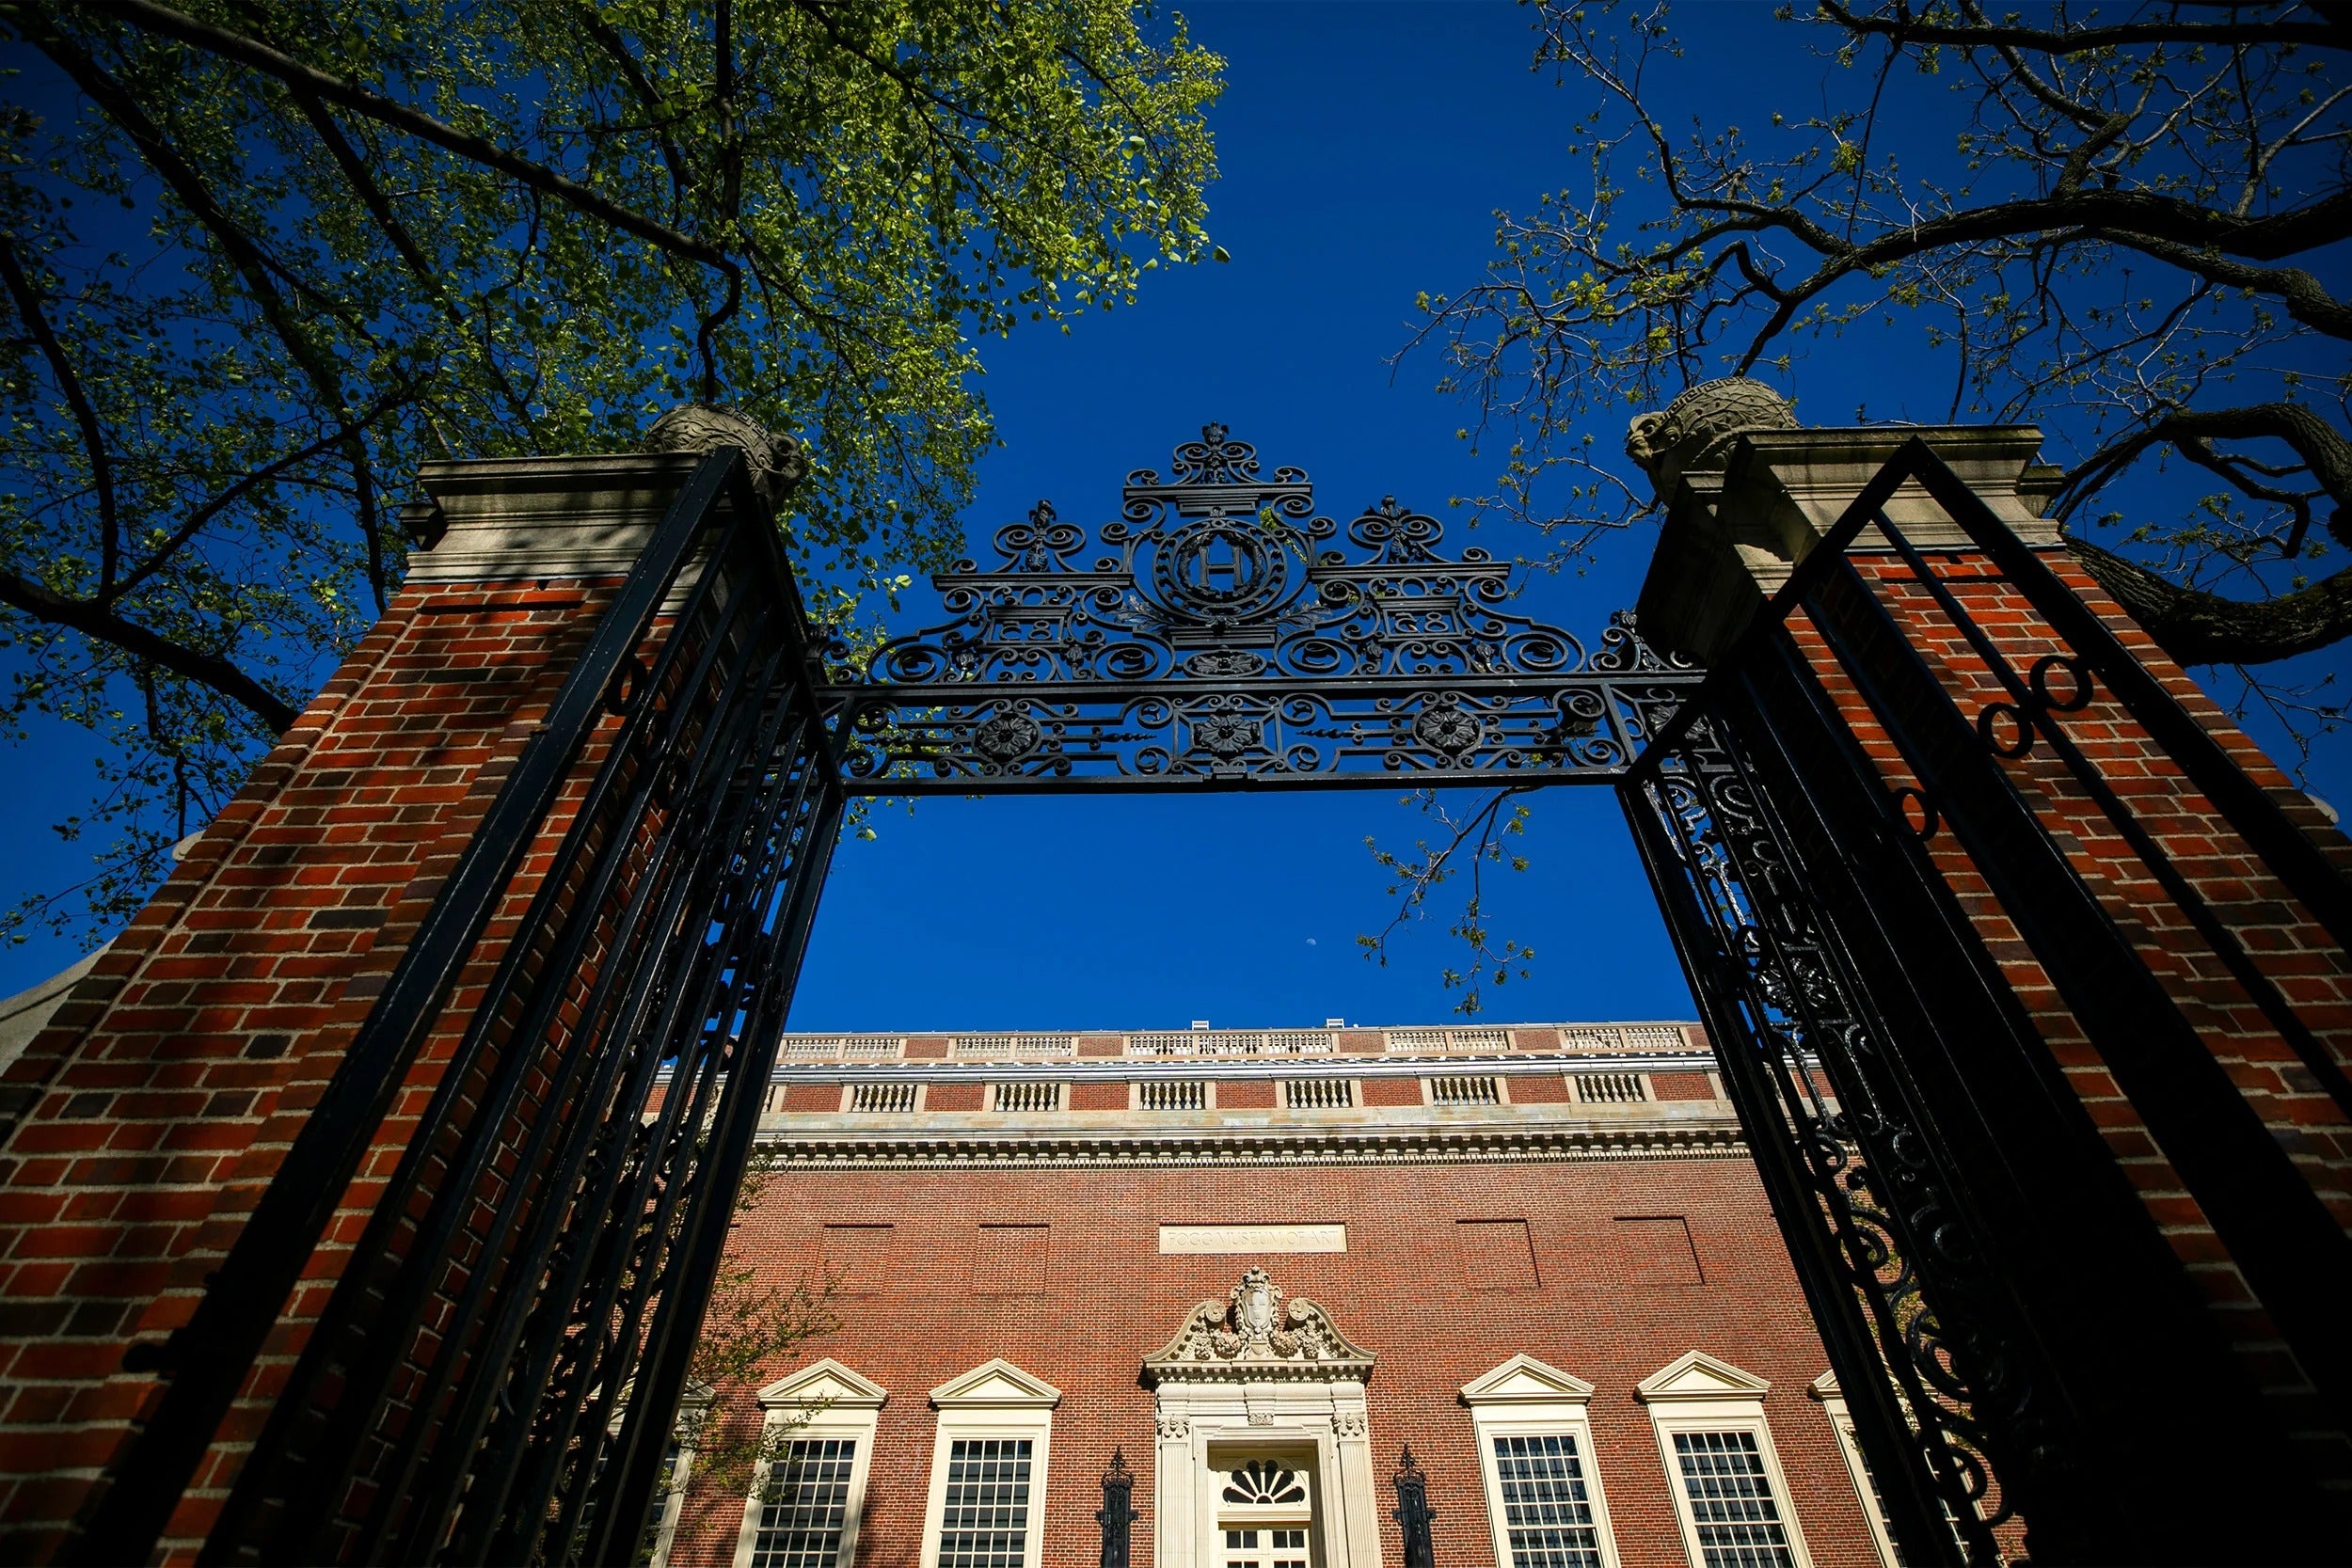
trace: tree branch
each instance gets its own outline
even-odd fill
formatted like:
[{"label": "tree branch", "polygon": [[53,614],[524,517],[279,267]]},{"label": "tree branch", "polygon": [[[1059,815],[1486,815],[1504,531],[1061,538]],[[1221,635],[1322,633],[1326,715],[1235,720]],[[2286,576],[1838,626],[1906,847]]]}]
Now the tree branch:
[{"label": "tree branch", "polygon": [[183,646],[103,607],[64,597],[15,574],[0,570],[0,602],[46,623],[70,628],[183,676],[246,708],[276,733],[281,733],[294,722],[300,712],[223,657]]},{"label": "tree branch", "polygon": [[1916,21],[1907,13],[1892,18],[1857,14],[1830,0],[1817,0],[1822,11],[1842,25],[1863,35],[1888,37],[1899,42],[1926,42],[1967,46],[2024,48],[2054,55],[2070,55],[2146,43],[2172,43],[2231,46],[2267,43],[2308,43],[2327,47],[2352,48],[2352,22],[2322,11],[2320,21],[2306,23],[2233,20],[2223,23],[2138,22],[2065,31],[2053,31],[2009,24],[1981,23],[1959,26]]},{"label": "tree branch", "polygon": [[2343,569],[2299,591],[2257,603],[2231,599],[2207,592],[2185,588],[2140,565],[2076,537],[2068,538],[2068,549],[2090,575],[2120,601],[2170,657],[2183,665],[2267,663],[2321,648],[2352,633],[2352,568]]},{"label": "tree branch", "polygon": [[40,347],[76,421],[90,467],[100,510],[101,532],[100,592],[102,598],[112,594],[119,563],[120,530],[111,455],[97,416],[75,370],[42,311],[40,299],[20,263],[12,238],[0,232],[0,273],[29,335]]},{"label": "tree branch", "polygon": [[498,171],[671,254],[733,275],[739,264],[720,248],[651,219],[545,166],[343,79],[320,71],[254,40],[210,24],[148,0],[106,0],[104,13],[233,61]]}]

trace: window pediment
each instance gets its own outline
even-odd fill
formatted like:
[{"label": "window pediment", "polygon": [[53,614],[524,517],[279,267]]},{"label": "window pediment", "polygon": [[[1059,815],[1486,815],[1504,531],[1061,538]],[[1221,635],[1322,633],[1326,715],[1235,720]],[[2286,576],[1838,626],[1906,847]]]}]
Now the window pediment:
[{"label": "window pediment", "polygon": [[993,1409],[1051,1409],[1057,1407],[1062,1396],[1059,1389],[999,1356],[930,1390],[931,1402],[940,1408]]},{"label": "window pediment", "polygon": [[1702,1352],[1692,1351],[1637,1386],[1636,1396],[1645,1402],[1685,1401],[1760,1401],[1771,1386],[1769,1382]]},{"label": "window pediment", "polygon": [[763,1407],[772,1408],[786,1405],[820,1406],[826,1408],[859,1409],[880,1408],[887,1400],[887,1391],[836,1360],[827,1358],[792,1372],[761,1389],[756,1397]]},{"label": "window pediment", "polygon": [[1596,1386],[1522,1353],[1465,1386],[1459,1395],[1465,1404],[1488,1405],[1586,1403]]}]

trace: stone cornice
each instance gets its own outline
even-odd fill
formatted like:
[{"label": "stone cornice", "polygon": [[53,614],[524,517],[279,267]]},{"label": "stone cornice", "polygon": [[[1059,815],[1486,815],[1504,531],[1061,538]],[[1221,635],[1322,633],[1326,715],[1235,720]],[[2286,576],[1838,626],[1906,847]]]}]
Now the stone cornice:
[{"label": "stone cornice", "polygon": [[1165,1168],[1341,1164],[1433,1164],[1740,1158],[1747,1148],[1739,1127],[1725,1119],[1677,1123],[1415,1128],[1039,1132],[1031,1126],[1003,1134],[904,1132],[797,1136],[787,1129],[763,1129],[759,1140],[771,1158],[787,1169],[853,1166],[886,1169],[1079,1167]]},{"label": "stone cornice", "polygon": [[865,1082],[1140,1082],[1165,1079],[1226,1081],[1317,1078],[1340,1079],[1562,1075],[1639,1072],[1707,1072],[1716,1066],[1712,1053],[1619,1054],[1409,1055],[1216,1058],[1060,1058],[1017,1061],[934,1060],[778,1064],[768,1076],[772,1084],[842,1084]]}]

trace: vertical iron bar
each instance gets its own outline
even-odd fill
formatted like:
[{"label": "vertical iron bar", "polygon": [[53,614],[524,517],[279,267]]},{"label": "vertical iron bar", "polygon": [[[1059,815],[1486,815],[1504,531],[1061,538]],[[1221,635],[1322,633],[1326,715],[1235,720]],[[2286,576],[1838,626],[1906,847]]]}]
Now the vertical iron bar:
[{"label": "vertical iron bar", "polygon": [[409,1063],[439,1018],[441,1005],[596,722],[609,682],[639,644],[692,547],[707,508],[744,459],[737,448],[720,448],[702,460],[682,488],[551,706],[546,725],[525,749],[325,1089],[185,1325],[166,1345],[167,1380],[156,1408],[78,1537],[62,1547],[60,1561],[102,1565],[148,1560],[355,1173]]},{"label": "vertical iron bar", "polygon": [[[428,1458],[425,1436],[451,1460],[472,1455],[480,1433],[455,1419],[435,1422],[433,1414],[460,1368],[476,1401],[502,1383],[513,1345],[471,1331],[500,1283],[498,1317],[516,1315],[530,1303],[545,1261],[537,1216],[559,1215],[570,1189],[563,1175],[575,1167],[590,1140],[571,1132],[605,1104],[603,1093],[624,1054],[625,1029],[598,1028],[609,994],[625,980],[633,984],[650,957],[631,951],[649,904],[659,895],[667,910],[691,882],[691,866],[680,868],[681,842],[702,825],[700,777],[714,764],[732,766],[727,715],[746,686],[755,689],[763,668],[746,657],[731,676],[688,763],[678,800],[654,841],[611,938],[611,948],[580,1008],[581,1022],[526,1136],[512,1182],[531,1192],[501,1204],[478,1246],[483,1262],[469,1272],[466,1287],[436,1331],[439,1349],[412,1402],[411,1428],[392,1454],[378,1463],[378,1498],[363,1536],[379,1544],[394,1539],[390,1511],[411,1498],[415,1472]],[[568,975],[578,948],[593,933],[606,888],[628,859],[631,836],[664,766],[651,761],[620,819],[605,828],[608,845],[590,884],[580,891],[563,941],[546,961],[551,974]],[[512,1069],[476,1115],[495,1117],[490,1131],[502,1130],[531,1053],[511,1048]],[[519,1047],[540,1039],[553,1007],[570,995],[561,985],[543,986],[514,1038]],[[698,693],[736,608],[751,596],[738,594],[683,693]],[[561,1131],[569,1145],[535,1182],[529,1178]],[[509,1254],[505,1239],[529,1208],[534,1219],[526,1242]],[[570,1086],[593,1062],[597,1091],[575,1102]],[[497,1143],[484,1136],[464,1175],[469,1185]],[[755,641],[767,617],[755,611],[742,636]],[[674,738],[654,750],[658,760],[675,743]],[[693,705],[683,695],[675,707],[682,714]],[[646,692],[658,689],[658,667]]]},{"label": "vertical iron bar", "polygon": [[2352,1404],[2352,1352],[2341,1331],[2342,1303],[2352,1299],[2352,1243],[2018,792],[2015,784],[1986,752],[1947,689],[1851,565],[1841,559],[1805,603],[1812,619],[1935,803],[1939,811],[2180,1174],[2314,1384],[2340,1414]]},{"label": "vertical iron bar", "polygon": [[[614,1038],[652,1042],[634,1051],[628,1088],[610,1112],[603,1135],[579,1138],[548,1182],[557,1199],[542,1208],[524,1244],[525,1255],[542,1269],[558,1247],[579,1174],[599,1146],[613,1149],[605,1176],[571,1204],[568,1216],[593,1233],[620,1223],[615,1216],[642,1212],[642,1199],[612,1204],[612,1190],[626,1169],[624,1152],[675,1024],[680,1002],[698,993],[691,976],[710,952],[704,933],[708,901],[727,879],[727,866],[761,798],[755,792],[734,790],[733,824],[712,836],[684,875],[671,881],[653,950],[631,963],[640,975],[630,1006],[611,1033]],[[517,1298],[503,1302],[484,1338],[484,1355],[500,1369],[500,1377],[469,1380],[450,1419],[454,1449],[476,1478],[461,1496],[465,1507],[496,1515],[507,1475],[520,1460],[530,1428],[519,1419],[511,1419],[513,1447],[484,1443],[481,1435],[497,1399],[511,1397],[517,1380],[509,1369],[535,1306],[574,1302],[594,1246],[582,1244],[550,1277],[537,1303]],[[420,1486],[419,1516],[385,1537],[427,1549],[438,1544],[439,1527],[421,1516],[439,1506],[442,1518],[460,1499],[447,1478]],[[524,1398],[511,1402],[516,1410],[541,1410],[540,1370],[559,1347],[552,1341],[527,1354],[519,1379]],[[612,1052],[591,1103],[604,1105],[624,1053]],[[755,752],[773,743],[787,710],[755,731]],[[648,1030],[641,1026],[644,1010],[660,1000],[665,1020]],[[719,749],[728,769],[739,768],[743,750],[732,743]],[[691,1119],[675,1112],[656,1124],[659,1128],[691,1127]],[[685,1012],[698,1027],[707,1006],[707,990],[703,1006]],[[759,668],[771,677],[781,653]],[[446,1499],[447,1507],[421,1499]]]},{"label": "vertical iron bar", "polygon": [[[535,895],[343,1274],[272,1419],[279,1443],[303,1415],[308,1389],[331,1372],[339,1375],[334,1403],[290,1474],[250,1462],[236,1492],[249,1509],[265,1506],[259,1488],[269,1479],[278,1481],[287,1512],[271,1535],[289,1557],[316,1557],[324,1550],[319,1533],[339,1511],[364,1442],[380,1431],[380,1407],[426,1300],[440,1282],[454,1237],[479,1201],[479,1185],[536,1058],[533,1047],[568,991],[579,951],[591,937],[607,891],[626,867],[632,830],[646,809],[652,786],[695,711],[690,701],[660,712],[655,702],[683,640],[673,636],[657,657],[554,857],[554,870]],[[515,1172],[508,1200],[498,1206],[456,1315],[435,1325],[439,1351],[388,1457],[395,1479],[379,1489],[380,1508],[405,1495],[406,1478],[437,1430],[432,1412],[447,1376],[465,1354],[469,1307],[508,1274],[499,1240],[529,1195],[529,1157]],[[388,1283],[375,1279],[374,1260],[409,1222],[408,1198],[429,1162],[442,1165],[440,1185]],[[538,965],[522,1017],[511,1027],[485,1093],[468,1082],[528,963]],[[458,1149],[445,1153],[435,1146],[455,1105],[471,1102]],[[531,940],[567,895],[571,903],[551,950],[538,956]],[[561,1122],[561,1098],[550,1091],[550,1105],[533,1119],[533,1147],[544,1144]],[[562,870],[580,862],[598,836],[605,844],[578,889],[565,887]],[[207,1553],[230,1550],[245,1520],[226,1512]],[[603,807],[633,763],[638,769],[617,820],[606,820]],[[593,1028],[594,999],[619,977],[618,965],[606,963],[583,1016]],[[723,641],[714,634],[685,690],[695,690]],[[350,1354],[341,1338],[358,1333],[359,1354],[330,1367],[329,1356]],[[364,1332],[350,1323],[373,1295],[377,1303]],[[665,734],[649,745],[640,745],[645,730],[666,717]],[[734,520],[720,529],[721,541],[742,524],[745,485]],[[720,616],[723,629],[745,599],[739,594]],[[576,1049],[564,1056],[575,1069],[591,1052]],[[692,614],[707,595],[699,586],[685,613]],[[644,876],[635,903],[654,885]],[[255,1459],[276,1444],[266,1437]]]},{"label": "vertical iron bar", "polygon": [[632,1546],[643,1527],[713,1281],[725,1245],[735,1185],[747,1160],[766,1095],[769,1079],[837,833],[844,802],[838,781],[829,773],[820,783],[817,813],[796,852],[771,958],[763,967],[772,981],[747,1017],[721,1109],[709,1169],[726,1174],[725,1181],[707,1180],[699,1188],[686,1222],[685,1256],[677,1276],[664,1291],[647,1338],[646,1355],[619,1435],[613,1483],[581,1553],[590,1563],[619,1561],[622,1544]]},{"label": "vertical iron bar", "polygon": [[[1749,964],[1729,951],[1728,933],[1706,912],[1698,884],[1706,874],[1703,848],[1666,798],[1674,776],[1662,768],[1649,783],[1621,786],[1620,800],[1695,997],[1699,1001],[1769,1197],[1879,1486],[1886,1520],[1909,1564],[1997,1562],[1997,1551],[1983,1525],[1959,1509],[1960,1530],[1947,1521],[1948,1452],[1943,1436],[1915,1429],[1902,1406],[1912,1405],[1924,1424],[1930,1403],[1899,1359],[1900,1329],[1889,1321],[1873,1326],[1858,1287],[1868,1247],[1817,1179],[1778,1101],[1791,1088],[1775,1081],[1808,1070],[1804,1054],[1779,1045]],[[1700,736],[1727,752],[1739,742],[1712,712],[1695,717],[1676,759],[1702,792]],[[1769,920],[1756,921],[1791,1008],[1799,1008],[1808,1037],[1829,1033],[1811,1013],[1798,972],[1778,951]],[[1760,884],[1729,860],[1726,866],[1751,901],[1759,896]],[[1727,857],[1732,847],[1718,826],[1712,837]],[[1826,952],[1832,984],[1841,980],[1834,955]],[[1750,804],[1761,813],[1766,804],[1759,793]]]}]

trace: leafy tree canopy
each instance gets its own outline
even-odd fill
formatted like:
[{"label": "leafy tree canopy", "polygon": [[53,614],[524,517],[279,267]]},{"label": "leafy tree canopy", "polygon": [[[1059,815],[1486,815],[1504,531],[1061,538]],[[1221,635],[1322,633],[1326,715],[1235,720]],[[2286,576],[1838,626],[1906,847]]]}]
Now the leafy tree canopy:
[{"label": "leafy tree canopy", "polygon": [[115,0],[107,5],[0,4],[12,42],[0,135],[0,278],[10,325],[0,352],[0,718],[18,738],[54,720],[94,731],[103,754],[99,799],[65,828],[99,850],[89,884],[32,899],[0,927],[112,923],[145,896],[174,837],[215,808],[399,583],[407,545],[398,517],[419,463],[442,457],[628,450],[655,413],[687,397],[723,403],[803,441],[815,461],[789,531],[802,567],[829,584],[834,617],[949,557],[991,422],[975,381],[980,339],[1132,300],[1142,272],[1207,254],[1202,190],[1216,170],[1203,118],[1223,62],[1123,0],[510,0],[499,6],[368,0],[324,8],[275,0]]}]

